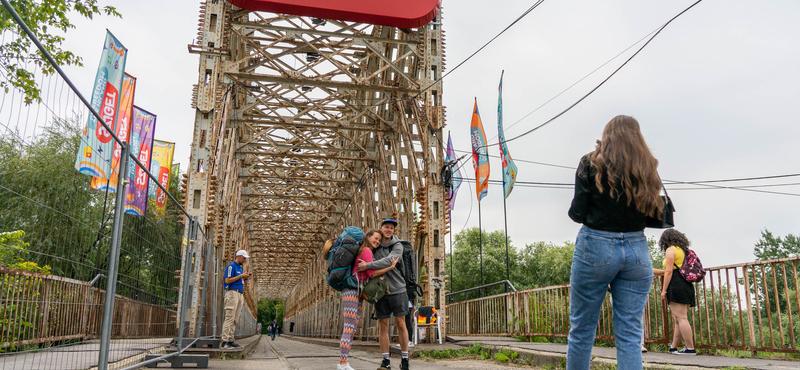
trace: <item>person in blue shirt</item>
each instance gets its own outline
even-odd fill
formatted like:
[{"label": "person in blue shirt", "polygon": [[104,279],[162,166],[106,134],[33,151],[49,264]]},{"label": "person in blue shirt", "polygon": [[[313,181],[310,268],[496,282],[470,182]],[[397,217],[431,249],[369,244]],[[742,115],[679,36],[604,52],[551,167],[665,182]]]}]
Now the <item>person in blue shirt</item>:
[{"label": "person in blue shirt", "polygon": [[248,252],[244,250],[240,250],[235,253],[234,261],[229,263],[226,267],[224,273],[224,302],[225,316],[222,331],[222,349],[232,349],[240,347],[234,340],[236,326],[244,304],[244,299],[243,295],[244,289],[244,281],[249,278],[251,274],[244,271],[243,263],[249,258]]}]

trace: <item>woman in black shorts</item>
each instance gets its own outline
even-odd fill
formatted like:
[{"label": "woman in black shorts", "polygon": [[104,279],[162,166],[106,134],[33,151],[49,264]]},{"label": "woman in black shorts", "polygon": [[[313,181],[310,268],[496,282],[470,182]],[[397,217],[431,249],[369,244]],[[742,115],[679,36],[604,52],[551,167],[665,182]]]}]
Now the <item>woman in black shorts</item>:
[{"label": "woman in black shorts", "polygon": [[[660,248],[665,254],[663,269],[654,269],[655,274],[663,276],[661,295],[662,299],[668,303],[673,320],[673,339],[669,351],[674,354],[683,355],[697,355],[694,346],[692,329],[688,319],[688,308],[696,306],[695,291],[693,285],[685,280],[679,271],[684,262],[690,242],[684,234],[674,229],[668,229],[662,233],[659,243]],[[682,339],[686,347],[680,352],[677,348]]]}]

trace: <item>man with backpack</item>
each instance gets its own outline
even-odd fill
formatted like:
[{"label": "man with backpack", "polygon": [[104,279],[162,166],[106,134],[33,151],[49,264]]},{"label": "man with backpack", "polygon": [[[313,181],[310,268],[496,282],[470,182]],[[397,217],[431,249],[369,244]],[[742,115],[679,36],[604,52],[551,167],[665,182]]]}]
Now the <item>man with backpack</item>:
[{"label": "man with backpack", "polygon": [[[398,268],[389,271],[384,275],[387,285],[387,293],[375,305],[375,316],[379,322],[379,343],[383,358],[381,365],[378,370],[390,370],[389,325],[389,318],[394,317],[395,325],[397,329],[401,351],[401,370],[409,370],[408,350],[409,340],[409,331],[406,326],[405,318],[408,313],[409,300],[407,290],[405,268]],[[395,259],[400,259],[397,263],[401,266],[406,266],[405,261],[403,261],[404,243],[394,235],[398,223],[396,219],[388,218],[382,221],[380,228],[382,239],[380,246],[374,250],[374,261],[369,263],[360,262],[357,267],[357,271],[364,271],[368,269],[381,269],[390,266]]]}]

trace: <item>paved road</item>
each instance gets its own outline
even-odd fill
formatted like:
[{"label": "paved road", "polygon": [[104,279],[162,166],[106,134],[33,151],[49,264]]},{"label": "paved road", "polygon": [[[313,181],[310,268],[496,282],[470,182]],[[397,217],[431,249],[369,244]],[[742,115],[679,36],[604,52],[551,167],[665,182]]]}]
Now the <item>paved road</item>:
[{"label": "paved road", "polygon": [[[282,370],[286,369],[301,370],[335,369],[338,362],[338,349],[328,346],[305,343],[286,338],[280,337],[273,342],[268,337],[264,336],[249,357],[245,360],[210,360],[209,369],[220,370]],[[416,370],[493,369],[501,370],[516,369],[513,367],[496,365],[488,362],[472,361],[427,361],[413,359],[411,368]],[[380,363],[378,353],[354,350],[351,354],[351,366],[358,370],[370,370],[377,369]],[[399,368],[399,359],[393,354],[393,368]]]}]

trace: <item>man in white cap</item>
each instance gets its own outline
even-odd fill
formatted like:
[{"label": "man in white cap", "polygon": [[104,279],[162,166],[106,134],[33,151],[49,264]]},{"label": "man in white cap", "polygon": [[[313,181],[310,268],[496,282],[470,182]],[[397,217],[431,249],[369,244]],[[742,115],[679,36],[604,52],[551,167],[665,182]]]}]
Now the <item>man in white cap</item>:
[{"label": "man in white cap", "polygon": [[235,332],[239,317],[244,304],[243,291],[244,293],[244,280],[250,277],[250,273],[244,271],[243,264],[249,257],[247,251],[243,250],[238,250],[235,254],[234,261],[228,264],[225,270],[224,277],[224,303],[225,315],[222,332],[222,349],[232,349],[240,347],[235,341]]}]

